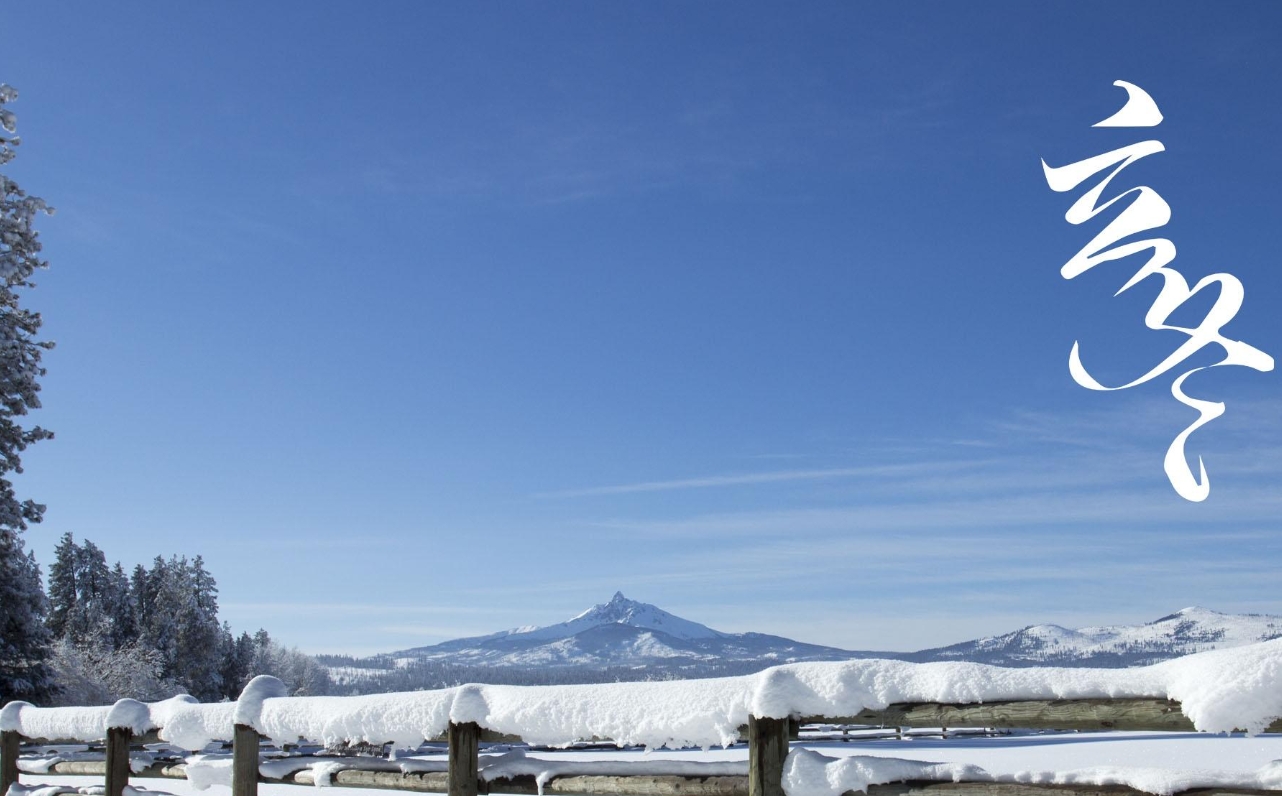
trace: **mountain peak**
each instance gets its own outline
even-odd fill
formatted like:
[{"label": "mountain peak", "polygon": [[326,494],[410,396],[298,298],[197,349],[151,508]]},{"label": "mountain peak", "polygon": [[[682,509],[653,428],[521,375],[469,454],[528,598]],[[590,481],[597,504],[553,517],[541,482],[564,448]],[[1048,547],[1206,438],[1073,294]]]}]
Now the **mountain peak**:
[{"label": "mountain peak", "polygon": [[1155,620],[1148,624],[1156,624],[1178,619],[1202,619],[1214,621],[1214,619],[1225,615],[1218,612],[1198,606],[1189,606],[1178,611]]},{"label": "mountain peak", "polygon": [[551,632],[560,635],[572,635],[590,627],[612,624],[624,625],[644,630],[659,631],[680,639],[718,638],[724,635],[704,625],[680,618],[653,605],[628,598],[619,590],[608,602],[597,604],[564,623],[539,629],[539,633]]}]

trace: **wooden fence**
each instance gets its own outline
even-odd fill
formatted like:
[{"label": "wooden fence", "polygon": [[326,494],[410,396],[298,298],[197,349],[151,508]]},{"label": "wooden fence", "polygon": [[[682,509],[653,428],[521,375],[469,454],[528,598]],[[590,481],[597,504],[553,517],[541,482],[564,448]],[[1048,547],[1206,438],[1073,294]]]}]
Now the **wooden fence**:
[{"label": "wooden fence", "polygon": [[[1156,699],[1015,700],[982,704],[898,704],[845,717],[817,716],[783,719],[751,717],[746,728],[749,754],[748,776],[561,776],[543,785],[544,793],[614,794],[618,796],[783,796],[783,764],[800,723],[856,724],[914,728],[1009,728],[1081,730],[1193,731],[1193,724],[1182,714],[1179,702]],[[443,773],[404,773],[389,771],[343,770],[333,776],[333,785],[445,793],[449,796],[477,796],[482,793],[531,794],[540,792],[532,776],[487,780],[479,776],[479,745],[493,737],[476,723],[449,724],[448,733],[448,771]],[[913,782],[870,786],[869,796],[1042,796],[1059,791],[1074,796],[1120,796],[1139,792],[1123,786],[1066,786],[979,782]],[[129,744],[156,738],[134,738],[129,729],[110,729],[106,735],[106,764],[70,764],[75,770],[62,773],[105,773],[106,796],[121,796],[130,779]],[[278,782],[259,775],[260,735],[253,727],[237,724],[233,733],[232,796],[256,796],[259,781]],[[18,759],[22,738],[15,731],[5,731],[0,742],[0,796],[19,780]],[[184,776],[179,766],[158,766],[134,776]],[[1276,794],[1280,792],[1225,788],[1200,791],[1200,796],[1216,794]],[[283,781],[311,784],[310,771]],[[1281,720],[1274,722],[1265,732],[1282,733]],[[520,740],[504,735],[501,740]]]}]

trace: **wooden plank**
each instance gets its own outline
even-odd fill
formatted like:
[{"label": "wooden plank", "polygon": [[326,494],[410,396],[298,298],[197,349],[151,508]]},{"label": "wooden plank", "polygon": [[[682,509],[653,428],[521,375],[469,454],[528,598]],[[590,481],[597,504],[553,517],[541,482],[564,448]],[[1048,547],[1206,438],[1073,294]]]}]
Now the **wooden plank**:
[{"label": "wooden plank", "polygon": [[232,796],[257,796],[257,786],[259,779],[260,736],[254,728],[243,724],[235,724],[233,734],[233,751]]},{"label": "wooden plank", "polygon": [[[566,776],[558,777],[545,784],[543,793],[588,794],[607,796],[748,796],[748,778],[743,776],[688,777],[657,775],[653,776]],[[491,788],[489,793],[508,793],[508,791]]]},{"label": "wooden plank", "polygon": [[749,758],[748,796],[785,796],[782,785],[783,765],[789,751],[789,719],[778,719],[758,718],[754,716],[749,718],[748,733]]},{"label": "wooden plank", "polygon": [[460,724],[450,722],[448,729],[448,796],[478,796],[478,749],[481,730],[478,724],[471,722]]},{"label": "wooden plank", "polygon": [[[105,776],[107,772],[107,765],[106,761],[64,761],[51,765],[49,773],[59,775]],[[141,771],[130,771],[130,778],[155,778],[159,777],[181,779],[185,778],[185,765],[181,763],[160,762],[155,763]]]},{"label": "wooden plank", "polygon": [[100,761],[65,761],[56,763],[50,767],[51,773],[62,775],[89,775],[103,776],[107,775],[107,763],[104,759]]},{"label": "wooden plank", "polygon": [[[804,717],[801,723],[858,724],[919,728],[928,727],[971,728],[982,727],[1079,730],[1181,731],[1194,731],[1193,724],[1182,714],[1179,702],[1160,699],[1079,699],[1075,700],[1039,700],[962,704],[911,703],[889,705],[885,710],[866,710],[853,717]],[[1265,732],[1282,732],[1282,720],[1274,722]]]},{"label": "wooden plank", "polygon": [[[421,792],[445,793],[448,789],[448,774],[444,772],[420,772],[406,773],[352,769],[337,771],[331,778],[331,785],[336,786]],[[298,771],[290,778],[283,780],[263,780],[304,785],[315,785],[314,772],[310,770]]]},{"label": "wooden plank", "polygon": [[20,754],[21,735],[16,731],[4,731],[0,736],[0,794],[6,794],[10,786],[19,782],[18,758]]},{"label": "wooden plank", "polygon": [[[84,745],[87,743],[83,739],[71,738],[57,739],[24,737],[22,742],[32,745]],[[159,730],[152,730],[142,735],[135,735],[131,737],[131,743],[137,745],[143,744],[164,743],[159,737]]]},{"label": "wooden plank", "polygon": [[129,750],[133,732],[127,728],[109,728],[107,733],[106,748],[105,796],[123,796],[124,788],[129,784],[130,770]]}]

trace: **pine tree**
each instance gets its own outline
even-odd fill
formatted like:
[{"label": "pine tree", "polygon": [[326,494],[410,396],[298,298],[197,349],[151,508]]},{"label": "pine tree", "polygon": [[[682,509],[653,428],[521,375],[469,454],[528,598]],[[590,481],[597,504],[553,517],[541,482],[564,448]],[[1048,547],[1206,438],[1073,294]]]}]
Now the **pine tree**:
[{"label": "pine tree", "polygon": [[64,636],[76,643],[100,642],[111,637],[112,631],[108,605],[113,600],[110,592],[112,584],[109,570],[103,551],[87,539],[79,548],[75,557],[76,602],[69,614]]},{"label": "pine tree", "polygon": [[[38,378],[46,373],[40,365],[42,352],[52,347],[52,343],[35,340],[42,321],[39,314],[20,306],[18,290],[34,286],[30,279],[36,269],[48,266],[39,256],[41,246],[32,224],[38,214],[51,211],[41,199],[27,195],[17,184],[0,173],[0,702],[13,698],[46,699],[53,689],[48,667],[49,635],[44,622],[45,601],[34,559],[24,553],[20,532],[41,519],[44,507],[31,500],[18,500],[9,475],[22,472],[20,455],[29,445],[53,435],[38,426],[24,428],[20,421],[31,409],[40,407]],[[12,160],[18,139],[10,135],[16,131],[16,117],[3,106],[17,98],[17,92],[5,84],[0,84],[0,166]]]},{"label": "pine tree", "polygon": [[179,566],[172,569],[178,579],[177,648],[175,679],[188,686],[192,695],[201,699],[214,700],[222,695],[222,680],[220,672],[222,661],[222,629],[217,617],[217,589],[213,577],[204,569],[202,557],[198,556],[189,564],[184,557]]},{"label": "pine tree", "polygon": [[49,607],[48,618],[48,626],[55,638],[62,639],[66,634],[67,626],[72,612],[75,608],[77,598],[76,573],[79,550],[71,533],[65,532],[56,548],[54,561],[49,567],[48,590]]},{"label": "pine tree", "polygon": [[139,636],[136,612],[131,596],[129,579],[125,574],[121,564],[117,561],[110,574],[107,589],[104,596],[104,606],[110,622],[111,630],[110,641],[114,649],[120,649],[138,640]]},{"label": "pine tree", "polygon": [[253,641],[247,633],[242,633],[238,639],[233,635],[230,625],[224,621],[222,628],[222,659],[220,672],[222,681],[222,697],[233,700],[237,699],[244,685],[248,682],[253,655]]}]

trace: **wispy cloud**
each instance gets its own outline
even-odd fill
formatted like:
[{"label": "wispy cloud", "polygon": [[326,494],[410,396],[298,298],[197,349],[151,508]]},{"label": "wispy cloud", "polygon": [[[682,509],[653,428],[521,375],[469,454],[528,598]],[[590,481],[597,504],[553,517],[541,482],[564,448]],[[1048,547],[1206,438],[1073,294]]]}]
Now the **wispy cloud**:
[{"label": "wispy cloud", "polygon": [[567,498],[737,486],[772,483],[849,478],[891,478],[944,470],[958,470],[974,466],[983,462],[953,461],[879,465],[825,469],[790,470],[722,475],[659,481],[650,481],[536,493],[537,498]]}]

